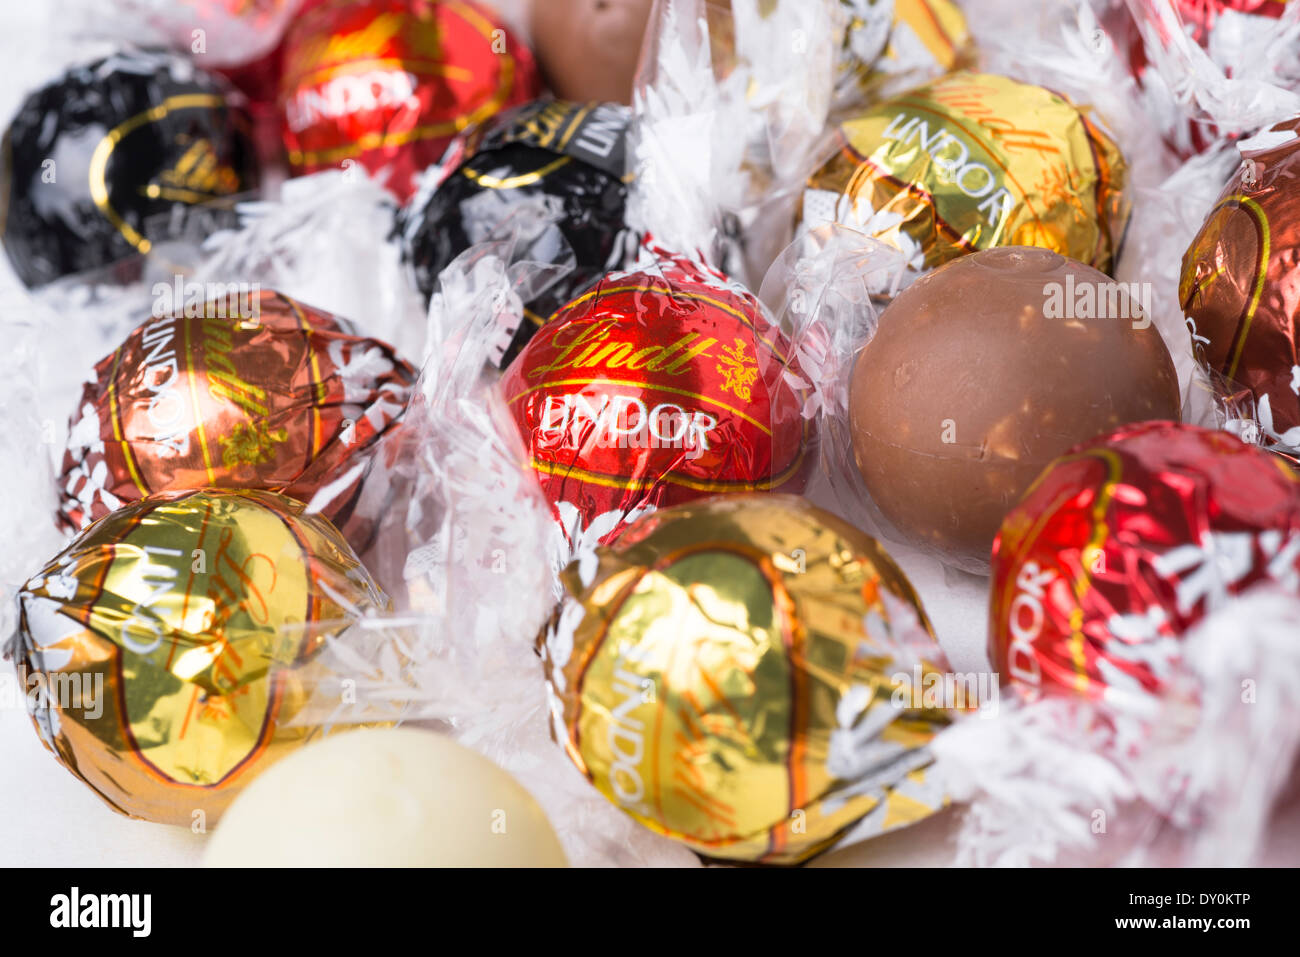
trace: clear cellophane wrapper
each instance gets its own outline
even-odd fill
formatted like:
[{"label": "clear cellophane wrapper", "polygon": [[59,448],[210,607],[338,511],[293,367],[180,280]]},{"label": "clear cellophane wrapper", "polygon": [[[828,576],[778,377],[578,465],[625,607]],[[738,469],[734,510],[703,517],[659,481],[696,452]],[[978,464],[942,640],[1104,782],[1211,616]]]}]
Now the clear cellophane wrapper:
[{"label": "clear cellophane wrapper", "polygon": [[536,637],[555,600],[563,540],[500,389],[501,374],[494,364],[504,330],[522,319],[523,305],[535,283],[554,275],[554,264],[530,262],[511,247],[517,237],[470,248],[443,273],[428,314],[429,346],[416,393],[399,429],[380,445],[393,484],[401,488],[376,545],[386,558],[379,577],[397,598],[395,614],[370,618],[326,645],[331,671],[320,680],[312,713],[303,712],[304,722],[337,720],[341,695],[353,702],[346,712],[350,722],[413,721],[452,736],[511,771],[540,802],[575,865],[692,865],[690,852],[645,830],[612,807],[573,767],[550,736],[543,669],[535,648]]},{"label": "clear cellophane wrapper", "polygon": [[755,287],[773,259],[789,240],[802,184],[828,149],[826,125],[832,102],[835,65],[844,28],[843,13],[835,2],[769,4],[754,0],[726,3],[715,0],[659,0],[652,13],[634,91],[634,121],[629,149],[635,181],[629,205],[629,222],[673,252],[698,252],[732,278]]},{"label": "clear cellophane wrapper", "polygon": [[836,116],[847,116],[861,106],[888,98],[915,87],[967,62],[973,54],[970,31],[962,5],[956,0],[836,0],[842,38],[835,68],[834,109]]},{"label": "clear cellophane wrapper", "polygon": [[1245,135],[1300,112],[1300,69],[1295,64],[1294,49],[1300,37],[1300,10],[1292,5],[1245,2],[1182,3],[1175,0],[1096,0],[1096,5],[1137,72],[1142,105],[1156,127],[1180,156],[1199,151],[1217,140]]},{"label": "clear cellophane wrapper", "polygon": [[1268,827],[1276,814],[1292,812],[1297,757],[1300,753],[1300,659],[1294,639],[1300,620],[1300,602],[1292,589],[1263,584],[1227,601],[1183,637],[1168,692],[1139,710],[1067,693],[1025,701],[1006,688],[999,706],[958,723],[932,743],[937,768],[962,814],[954,833],[958,863],[974,866],[1079,865],[1166,866],[1239,866],[1267,859]]}]

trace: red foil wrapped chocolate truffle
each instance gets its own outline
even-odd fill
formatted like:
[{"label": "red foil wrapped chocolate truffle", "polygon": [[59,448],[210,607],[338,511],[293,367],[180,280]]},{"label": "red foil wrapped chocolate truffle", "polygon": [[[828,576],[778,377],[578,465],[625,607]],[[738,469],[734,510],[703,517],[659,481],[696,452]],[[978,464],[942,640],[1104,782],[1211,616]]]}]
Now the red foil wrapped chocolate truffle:
[{"label": "red foil wrapped chocolate truffle", "polygon": [[413,176],[438,160],[455,135],[502,109],[537,97],[540,89],[531,53],[510,35],[487,7],[464,0],[308,0],[284,40],[281,94],[284,141],[294,173],[302,174],[357,161],[373,172],[388,168],[387,186],[403,201],[414,191]]},{"label": "red foil wrapped chocolate truffle", "polygon": [[378,509],[372,497],[364,496],[370,449],[404,412],[415,371],[383,342],[357,336],[347,322],[274,292],[260,291],[162,311],[138,327],[118,349],[98,363],[71,420],[60,486],[60,524],[71,531],[83,528],[121,505],[157,492],[210,487],[273,490],[308,504],[320,494],[321,511],[359,547],[366,545]]},{"label": "red foil wrapped chocolate truffle", "polygon": [[799,491],[813,428],[803,412],[809,389],[789,339],[772,323],[757,300],[738,285],[687,260],[677,258],[636,271],[607,275],[586,293],[564,306],[536,333],[502,377],[501,388],[542,485],[569,540],[612,541],[625,525],[644,511],[716,493],[767,490]]},{"label": "red foil wrapped chocolate truffle", "polygon": [[882,314],[875,335],[858,354],[851,381],[850,420],[855,461],[874,503],[905,540],[934,553],[947,562],[975,572],[986,570],[990,547],[1004,515],[1050,461],[1081,441],[1131,421],[1178,418],[1180,406],[1176,371],[1162,340],[1129,287],[1084,264],[1037,247],[1005,247],[978,252],[953,261],[924,276],[897,297]]},{"label": "red foil wrapped chocolate truffle", "polygon": [[1266,437],[1292,449],[1300,449],[1300,303],[1296,291],[1300,278],[1300,195],[1295,182],[1300,172],[1300,121],[1291,121],[1242,144],[1243,161],[1184,256],[1179,294],[1199,359],[1229,393],[1242,386],[1256,397],[1258,418]]},{"label": "red foil wrapped chocolate truffle", "polygon": [[1278,457],[1224,433],[1168,422],[1150,422],[1127,427],[1073,449],[1050,466],[1005,519],[993,550],[990,616],[990,652],[997,671],[1029,693],[1076,692],[1139,712],[1145,696],[1161,694],[1177,666],[1180,637],[1219,605],[1257,583],[1270,580],[1300,594],[1300,478]]}]

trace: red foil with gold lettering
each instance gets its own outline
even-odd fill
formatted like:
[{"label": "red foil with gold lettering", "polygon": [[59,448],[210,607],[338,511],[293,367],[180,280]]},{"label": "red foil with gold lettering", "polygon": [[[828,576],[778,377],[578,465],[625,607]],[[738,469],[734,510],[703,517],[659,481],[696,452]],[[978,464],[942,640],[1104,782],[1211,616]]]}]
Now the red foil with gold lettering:
[{"label": "red foil with gold lettering", "polygon": [[157,492],[208,487],[261,489],[279,492],[308,504],[319,495],[321,510],[359,548],[366,545],[377,510],[373,490],[366,490],[371,448],[404,411],[415,371],[383,342],[356,336],[347,322],[268,290],[169,309],[139,326],[116,351],[99,362],[72,417],[61,479],[60,525],[70,530],[81,529],[123,504]]},{"label": "red foil with gold lettering", "polygon": [[[1300,303],[1296,291],[1300,276],[1300,196],[1295,180],[1300,171],[1300,120],[1290,121],[1241,144],[1243,160],[1183,258],[1180,295],[1198,357],[1230,394],[1239,385],[1254,394],[1261,431],[1271,440],[1293,450],[1300,450]],[[1281,140],[1270,146],[1260,144],[1266,138]]]},{"label": "red foil with gold lettering", "polygon": [[387,167],[387,186],[403,201],[414,191],[413,177],[438,159],[455,135],[500,110],[535,98],[541,92],[532,53],[507,33],[496,15],[484,6],[464,0],[310,0],[285,37],[280,95],[283,137],[293,172],[302,174],[357,161],[373,173]]},{"label": "red foil with gold lettering", "polygon": [[668,259],[641,270],[611,274],[554,314],[507,369],[500,385],[542,485],[569,540],[610,541],[642,512],[712,494],[759,490],[799,491],[809,452],[811,421],[802,414],[809,391],[790,340],[770,321],[758,300],[734,283],[686,259]]},{"label": "red foil with gold lettering", "polygon": [[1300,594],[1300,479],[1282,459],[1225,433],[1177,423],[1152,422],[1129,426],[1075,448],[1048,467],[1004,521],[993,549],[990,614],[990,653],[997,672],[1031,694],[1073,691],[1114,705],[1117,712],[1141,716],[1169,684],[1179,665],[1181,636],[1232,596],[1268,579]]}]

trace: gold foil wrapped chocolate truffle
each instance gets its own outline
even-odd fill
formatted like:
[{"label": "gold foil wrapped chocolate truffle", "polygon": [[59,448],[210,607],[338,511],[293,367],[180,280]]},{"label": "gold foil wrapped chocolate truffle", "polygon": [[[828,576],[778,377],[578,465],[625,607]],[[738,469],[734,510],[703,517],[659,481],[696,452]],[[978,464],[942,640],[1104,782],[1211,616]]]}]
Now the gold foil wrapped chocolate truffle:
[{"label": "gold foil wrapped chocolate truffle", "polygon": [[766,863],[799,863],[841,841],[861,839],[912,823],[942,808],[946,798],[926,775],[928,741],[951,717],[932,702],[911,696],[941,654],[916,594],[898,567],[869,536],[796,496],[755,493],[718,497],[665,509],[639,520],[613,544],[582,555],[562,575],[566,596],[540,638],[547,664],[555,733],[576,765],[610,801],[645,825],[711,858]]},{"label": "gold foil wrapped chocolate truffle", "polygon": [[803,198],[802,223],[810,229],[838,221],[900,248],[915,271],[927,270],[969,252],[1005,245],[1041,246],[1109,272],[1128,217],[1125,162],[1114,142],[1088,115],[1054,92],[1001,76],[960,71],[878,105],[839,125],[839,151],[811,178]]},{"label": "gold foil wrapped chocolate truffle", "polygon": [[115,809],[132,817],[182,826],[214,824],[245,781],[319,732],[311,725],[289,726],[325,675],[313,669],[313,658],[328,638],[367,610],[385,607],[388,602],[339,533],[323,517],[304,514],[300,503],[271,492],[207,490],[156,495],[127,505],[88,528],[20,590],[15,655],[40,737],[57,758]]}]

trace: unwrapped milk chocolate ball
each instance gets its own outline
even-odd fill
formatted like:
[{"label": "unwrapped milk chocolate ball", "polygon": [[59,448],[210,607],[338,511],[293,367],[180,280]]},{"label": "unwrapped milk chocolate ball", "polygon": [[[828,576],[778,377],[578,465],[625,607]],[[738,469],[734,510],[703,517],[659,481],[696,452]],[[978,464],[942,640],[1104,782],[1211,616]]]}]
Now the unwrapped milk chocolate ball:
[{"label": "unwrapped milk chocolate ball", "polygon": [[1134,285],[1117,282],[1096,269],[1039,247],[1004,247],[977,252],[942,266],[901,293],[881,315],[878,330],[857,357],[851,380],[850,418],[855,461],[874,503],[904,539],[967,571],[987,572],[991,544],[1002,519],[1050,461],[1074,445],[1128,422],[1179,418],[1179,391],[1173,362]]},{"label": "unwrapped milk chocolate ball", "polygon": [[545,80],[559,98],[578,101],[597,100],[630,104],[634,77],[653,0],[531,0],[530,26],[537,55]]}]

